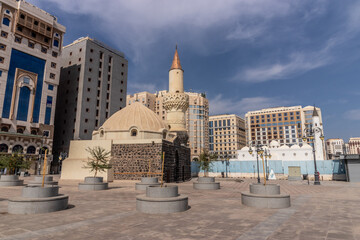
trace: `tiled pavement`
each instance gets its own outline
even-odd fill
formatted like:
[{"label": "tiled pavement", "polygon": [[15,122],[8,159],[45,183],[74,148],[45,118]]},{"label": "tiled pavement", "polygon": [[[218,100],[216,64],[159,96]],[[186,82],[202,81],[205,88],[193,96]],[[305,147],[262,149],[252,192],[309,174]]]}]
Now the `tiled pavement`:
[{"label": "tiled pavement", "polygon": [[208,239],[269,239],[273,240],[284,239],[360,239],[360,184],[340,182],[322,182],[322,186],[314,186],[304,182],[274,181],[281,185],[281,192],[291,194],[292,207],[285,209],[256,209],[241,205],[241,191],[248,191],[248,183],[255,180],[245,180],[244,182],[230,181],[221,181],[221,189],[216,191],[197,191],[192,189],[192,182],[178,184],[180,193],[189,196],[189,203],[191,207],[188,211],[181,213],[158,215],[141,214],[136,211],[135,200],[136,195],[141,193],[134,190],[134,181],[118,181],[110,184],[111,189],[99,192],[78,192],[76,181],[60,181],[60,192],[70,196],[70,208],[66,210],[47,214],[25,215],[13,215],[7,214],[7,203],[6,199],[20,195],[21,187],[0,188],[0,240],[7,239],[11,240],[20,239],[105,239]]}]

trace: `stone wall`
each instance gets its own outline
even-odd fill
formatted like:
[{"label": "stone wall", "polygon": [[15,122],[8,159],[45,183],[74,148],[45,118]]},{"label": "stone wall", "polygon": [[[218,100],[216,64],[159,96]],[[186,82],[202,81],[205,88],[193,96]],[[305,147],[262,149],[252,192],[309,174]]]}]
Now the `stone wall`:
[{"label": "stone wall", "polygon": [[[188,147],[181,146],[164,140],[163,143],[153,144],[116,144],[112,145],[112,152],[113,156],[112,160],[115,180],[138,180],[142,177],[146,177],[149,170],[149,160],[151,161],[150,168],[150,172],[161,173],[162,167],[162,161],[161,156],[162,152],[165,152],[164,181],[169,182],[183,181],[190,180],[191,176],[190,151]],[[162,174],[154,175],[160,178]],[[135,174],[136,173],[144,173],[142,174]],[[128,174],[133,172],[134,174]]]}]

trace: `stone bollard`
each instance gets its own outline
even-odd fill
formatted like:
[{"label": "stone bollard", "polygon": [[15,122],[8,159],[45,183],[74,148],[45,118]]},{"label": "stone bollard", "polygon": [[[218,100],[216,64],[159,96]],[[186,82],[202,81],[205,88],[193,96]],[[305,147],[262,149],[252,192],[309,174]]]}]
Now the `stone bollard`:
[{"label": "stone bollard", "polygon": [[78,189],[82,191],[93,191],[104,190],[108,189],[108,184],[107,182],[103,182],[103,177],[85,177],[84,183],[79,183],[78,185]]},{"label": "stone bollard", "polygon": [[197,182],[194,182],[193,184],[193,188],[199,190],[215,190],[220,189],[220,184],[219,182],[215,182],[215,177],[199,177]]},{"label": "stone bollard", "polygon": [[22,192],[22,196],[17,198],[9,199],[8,208],[8,213],[13,214],[29,214],[46,213],[63,210],[67,208],[68,204],[68,195],[59,195],[59,187],[55,186],[45,185],[44,187],[38,186],[27,186],[23,188]]},{"label": "stone bollard", "polygon": [[242,192],[241,195],[242,204],[252,207],[261,208],[285,208],[290,207],[290,195],[286,194],[280,194],[280,186],[277,184],[265,184],[267,185],[259,184],[250,184],[249,186],[250,192]]},{"label": "stone bollard", "polygon": [[158,178],[154,177],[142,177],[140,183],[136,183],[135,185],[135,189],[138,190],[147,190],[145,189],[149,186],[160,186],[160,183],[158,182]]},{"label": "stone bollard", "polygon": [[150,186],[146,188],[146,194],[137,196],[136,201],[136,207],[138,211],[151,214],[168,213],[182,212],[188,209],[188,196],[182,196],[178,194],[178,186],[166,186],[162,187],[156,186]]},{"label": "stone bollard", "polygon": [[15,175],[1,175],[0,180],[0,186],[22,186],[23,184],[23,180],[19,180],[19,176]]}]

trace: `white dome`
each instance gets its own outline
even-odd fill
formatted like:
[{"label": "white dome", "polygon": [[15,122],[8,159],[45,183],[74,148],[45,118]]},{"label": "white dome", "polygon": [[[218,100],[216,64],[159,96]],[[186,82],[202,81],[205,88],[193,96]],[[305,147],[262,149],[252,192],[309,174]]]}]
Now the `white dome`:
[{"label": "white dome", "polygon": [[276,148],[280,146],[279,142],[275,140],[272,140],[270,144],[271,149],[272,148]]},{"label": "white dome", "polygon": [[293,145],[289,148],[294,149],[300,149],[299,145]]},{"label": "white dome", "polygon": [[279,147],[279,149],[289,149],[289,146],[285,145],[281,145],[283,146]]},{"label": "white dome", "polygon": [[241,151],[248,151],[249,149],[250,148],[246,146],[242,148]]},{"label": "white dome", "polygon": [[309,144],[305,143],[302,144],[304,145],[300,148],[305,149],[312,149],[312,148]]}]

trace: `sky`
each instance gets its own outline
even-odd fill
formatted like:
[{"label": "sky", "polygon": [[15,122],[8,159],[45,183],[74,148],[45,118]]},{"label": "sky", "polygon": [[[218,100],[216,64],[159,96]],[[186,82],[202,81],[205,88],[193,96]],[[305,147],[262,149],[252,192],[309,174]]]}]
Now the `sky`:
[{"label": "sky", "polygon": [[128,94],[144,91],[153,92],[168,89],[168,73],[177,43],[182,67],[184,71],[184,83],[186,91],[201,92],[205,93],[210,102],[210,114],[234,113],[243,117],[246,112],[269,107],[303,105],[301,106],[315,105],[321,108],[323,120],[325,138],[342,138],[346,141],[351,137],[360,137],[360,1],[352,0],[208,0],[131,0],[30,0],[31,3],[56,16],[59,22],[67,27],[64,41],[66,45],[83,36],[89,36],[105,43],[125,53],[128,63]]}]

